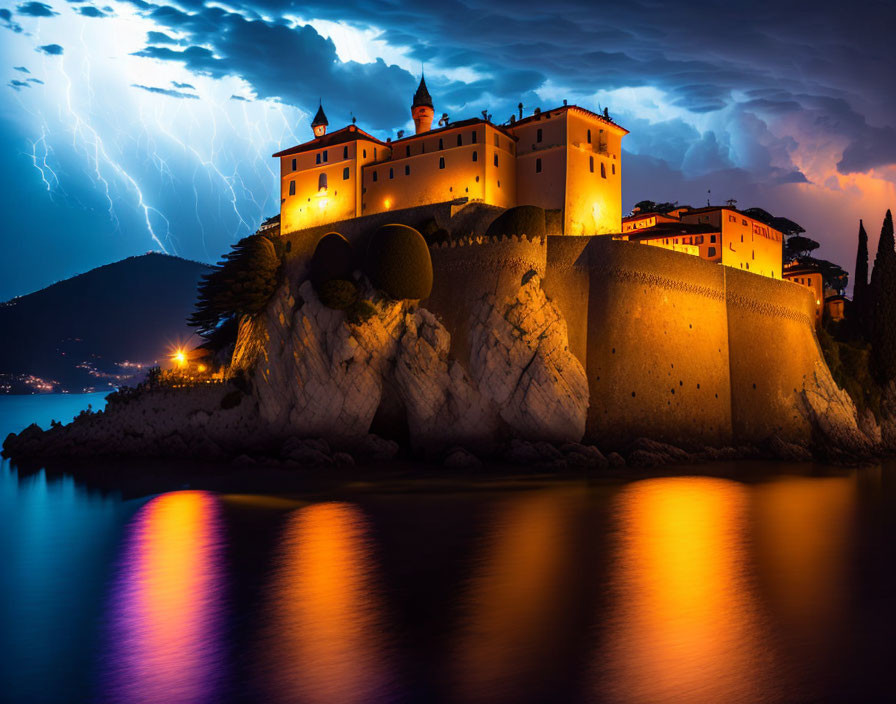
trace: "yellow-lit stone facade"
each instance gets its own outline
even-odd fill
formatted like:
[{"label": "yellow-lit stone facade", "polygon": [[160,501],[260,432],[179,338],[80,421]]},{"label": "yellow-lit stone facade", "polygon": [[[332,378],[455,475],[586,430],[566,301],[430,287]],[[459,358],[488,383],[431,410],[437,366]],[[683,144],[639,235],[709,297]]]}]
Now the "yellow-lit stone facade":
[{"label": "yellow-lit stone facade", "polygon": [[821,327],[823,319],[823,313],[825,304],[823,278],[820,272],[812,268],[797,265],[795,266],[789,266],[784,270],[783,278],[793,283],[807,288],[811,291],[815,310],[815,321],[816,327]]},{"label": "yellow-lit stone facade", "polygon": [[633,240],[678,251],[690,251],[705,259],[767,277],[782,279],[782,263],[783,233],[730,207],[708,207],[703,208],[680,208],[670,213],[637,213],[624,219],[621,238]]},{"label": "yellow-lit stone facade", "polygon": [[573,236],[618,233],[621,229],[621,139],[628,132],[608,118],[576,106],[566,105],[498,126],[486,119],[472,119],[429,129],[433,109],[423,80],[411,106],[417,134],[392,141],[380,141],[353,124],[329,135],[322,107],[315,118],[314,139],[273,155],[280,159],[281,185],[281,234],[366,215],[462,199],[505,208],[521,205],[535,205],[562,212],[562,232]]}]

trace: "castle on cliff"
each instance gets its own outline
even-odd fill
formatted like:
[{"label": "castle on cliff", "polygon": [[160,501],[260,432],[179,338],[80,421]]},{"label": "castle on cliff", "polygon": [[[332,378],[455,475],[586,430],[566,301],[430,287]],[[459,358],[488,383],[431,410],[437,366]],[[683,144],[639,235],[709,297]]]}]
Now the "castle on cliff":
[{"label": "castle on cliff", "polygon": [[502,126],[491,122],[489,115],[451,123],[444,115],[433,129],[434,106],[423,78],[410,105],[416,133],[383,142],[353,124],[328,133],[328,121],[321,106],[311,123],[315,138],[272,155],[280,160],[280,231],[286,233],[353,218],[462,199],[505,209],[518,205],[533,205],[562,212],[562,233],[574,235],[608,234],[621,232],[621,140],[628,132],[608,117],[571,104],[523,117],[522,111]]}]

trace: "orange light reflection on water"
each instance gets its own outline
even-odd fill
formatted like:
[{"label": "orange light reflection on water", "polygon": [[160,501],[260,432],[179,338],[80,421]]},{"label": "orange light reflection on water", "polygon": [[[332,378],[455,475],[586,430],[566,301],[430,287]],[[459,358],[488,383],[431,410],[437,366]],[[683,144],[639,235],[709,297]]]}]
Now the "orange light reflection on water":
[{"label": "orange light reflection on water", "polygon": [[216,499],[210,494],[197,490],[165,494],[148,502],[136,515],[117,589],[113,597],[114,631],[110,657],[110,700],[125,702],[198,702],[215,700],[215,680],[220,674],[219,630],[221,611],[220,541]]},{"label": "orange light reflection on water", "polygon": [[388,682],[384,655],[379,650],[383,645],[382,620],[372,578],[371,548],[363,515],[357,507],[346,503],[320,503],[295,511],[288,520],[281,541],[280,563],[271,592],[272,596],[260,656],[268,672],[272,698],[278,701],[331,703],[374,702],[385,696]]},{"label": "orange light reflection on water", "polygon": [[453,666],[458,690],[456,701],[517,701],[533,682],[540,682],[545,659],[552,656],[561,632],[556,626],[566,607],[563,595],[568,592],[571,577],[573,524],[583,506],[583,494],[571,489],[522,494],[506,501],[497,512],[492,533],[478,558],[481,566],[472,577],[463,603],[462,628]]},{"label": "orange light reflection on water", "polygon": [[754,672],[762,656],[762,640],[756,623],[754,596],[745,577],[749,556],[746,529],[749,496],[747,487],[731,481],[710,478],[688,477],[651,479],[632,483],[620,492],[615,509],[620,537],[611,588],[610,621],[596,667],[601,671],[600,687],[613,702],[745,702],[758,700]]}]

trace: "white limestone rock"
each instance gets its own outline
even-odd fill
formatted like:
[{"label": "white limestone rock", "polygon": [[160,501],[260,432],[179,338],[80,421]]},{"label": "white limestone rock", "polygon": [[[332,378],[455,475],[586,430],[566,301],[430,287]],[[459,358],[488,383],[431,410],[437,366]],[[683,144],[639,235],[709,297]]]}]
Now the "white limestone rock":
[{"label": "white limestone rock", "polygon": [[[801,393],[802,410],[813,429],[813,449],[820,454],[833,458],[840,455],[856,457],[867,455],[873,450],[875,432],[871,430],[871,438],[860,428],[858,414],[854,403],[846,391],[838,387],[826,365],[820,359],[816,364],[815,372],[806,382]],[[863,424],[868,426],[868,420],[863,418]]]},{"label": "white limestone rock", "polygon": [[532,440],[544,440],[557,443],[580,441],[584,434],[589,397],[587,379],[582,365],[569,350],[567,325],[559,310],[543,293],[539,276],[532,274],[521,286],[515,297],[502,301],[486,295],[474,313],[470,333],[470,372],[481,393],[499,409],[500,416],[515,435]]}]

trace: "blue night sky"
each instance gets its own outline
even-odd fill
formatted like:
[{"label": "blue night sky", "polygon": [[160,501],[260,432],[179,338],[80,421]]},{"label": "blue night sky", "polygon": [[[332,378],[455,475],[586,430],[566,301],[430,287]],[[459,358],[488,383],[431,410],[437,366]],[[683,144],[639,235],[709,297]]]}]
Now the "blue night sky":
[{"label": "blue night sky", "polygon": [[0,202],[3,212],[0,300],[22,294],[104,263],[153,249],[211,262],[278,208],[273,152],[311,137],[309,122],[321,97],[333,130],[357,117],[359,126],[384,139],[412,126],[408,107],[423,64],[437,112],[460,120],[486,110],[503,123],[522,100],[526,113],[569,101],[595,110],[604,107],[632,133],[623,141],[623,209],[644,198],[704,205],[710,188],[714,204],[735,197],[740,207],[758,206],[800,222],[823,245],[818,254],[852,269],[858,218],[864,218],[874,246],[885,208],[896,206],[896,73],[893,68],[896,3],[648,1],[612,3],[554,1],[526,11],[524,2],[501,0],[445,0],[439,3],[227,1],[1,2],[0,7],[0,59],[6,87],[0,110]]}]

